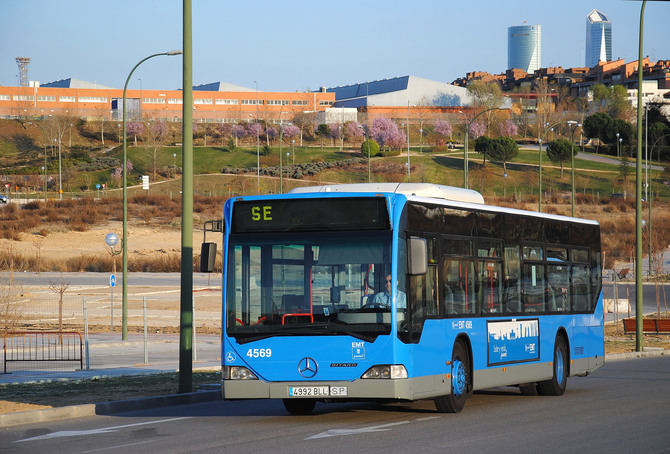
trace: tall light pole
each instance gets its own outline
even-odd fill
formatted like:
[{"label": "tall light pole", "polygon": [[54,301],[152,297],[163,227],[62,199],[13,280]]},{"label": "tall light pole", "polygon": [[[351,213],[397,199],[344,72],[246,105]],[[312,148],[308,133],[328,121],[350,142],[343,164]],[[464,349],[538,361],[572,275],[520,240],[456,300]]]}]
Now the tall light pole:
[{"label": "tall light pole", "polygon": [[127,269],[128,260],[127,247],[128,243],[127,228],[127,161],[126,114],[126,107],[127,87],[134,71],[136,70],[138,66],[147,60],[155,57],[164,55],[171,56],[183,54],[180,49],[171,51],[153,54],[141,60],[133,67],[128,76],[124,85],[122,107],[123,138],[122,177],[123,219],[122,248],[123,249],[122,256],[123,277],[122,288],[122,340],[127,340]]},{"label": "tall light pole", "polygon": [[581,127],[581,124],[573,120],[571,120],[566,122],[571,128],[571,169],[572,167],[571,175],[572,211],[572,217],[575,217],[575,175],[574,152],[574,133],[577,128]]},{"label": "tall light pole", "polygon": [[257,143],[257,194],[260,194],[260,155],[259,134],[258,103],[259,100],[258,95],[258,82],[254,80],[256,92],[256,126],[255,131],[256,129]]},{"label": "tall light pole", "polygon": [[407,164],[408,184],[410,181],[410,134],[409,121],[410,103],[408,99],[407,118]]},{"label": "tall light pole", "polygon": [[179,380],[178,393],[192,392],[193,332],[193,204],[193,99],[192,64],[193,55],[192,48],[192,13],[191,0],[183,0],[183,32],[182,85],[183,93],[182,116],[182,202],[180,284],[180,327],[179,358]]},{"label": "tall light pole", "polygon": [[640,12],[639,41],[638,70],[637,111],[637,145],[636,168],[636,259],[635,263],[636,299],[636,351],[641,351],[644,349],[643,328],[643,298],[642,275],[642,241],[641,208],[641,198],[642,194],[641,185],[642,125],[642,113],[641,106],[642,102],[643,68],[643,36],[644,12],[646,5],[646,0],[643,0]]}]

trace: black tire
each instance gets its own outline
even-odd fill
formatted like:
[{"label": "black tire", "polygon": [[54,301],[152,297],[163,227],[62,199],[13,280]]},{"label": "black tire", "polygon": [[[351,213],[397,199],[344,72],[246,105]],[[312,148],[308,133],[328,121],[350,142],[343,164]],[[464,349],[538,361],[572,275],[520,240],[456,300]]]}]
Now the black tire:
[{"label": "black tire", "polygon": [[551,380],[539,382],[537,387],[538,391],[541,395],[554,396],[558,396],[563,395],[566,389],[567,385],[569,361],[569,357],[567,345],[563,336],[558,335],[555,342],[553,368],[553,376]]},{"label": "black tire", "polygon": [[467,348],[463,342],[459,340],[454,344],[452,355],[451,368],[452,391],[449,395],[441,396],[434,400],[437,411],[443,413],[457,413],[463,410],[466,401],[472,392],[472,376],[470,364],[470,359]]},{"label": "black tire", "polygon": [[307,415],[312,414],[316,402],[315,399],[282,399],[286,410],[290,413],[296,415]]}]

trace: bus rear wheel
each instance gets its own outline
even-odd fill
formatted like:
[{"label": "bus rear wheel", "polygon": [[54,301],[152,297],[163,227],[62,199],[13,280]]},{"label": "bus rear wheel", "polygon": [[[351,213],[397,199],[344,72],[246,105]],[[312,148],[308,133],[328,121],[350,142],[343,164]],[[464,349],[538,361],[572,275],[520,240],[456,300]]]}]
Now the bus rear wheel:
[{"label": "bus rear wheel", "polygon": [[287,411],[292,414],[299,415],[307,415],[312,414],[316,401],[313,399],[283,399],[283,403]]},{"label": "bus rear wheel", "polygon": [[555,343],[553,367],[553,376],[551,380],[539,382],[537,388],[540,395],[557,396],[563,395],[566,389],[568,374],[568,351],[565,339],[562,335],[558,335]]},{"label": "bus rear wheel", "polygon": [[463,410],[466,400],[470,396],[472,389],[472,381],[470,364],[470,360],[467,348],[463,342],[459,340],[454,345],[452,354],[451,391],[449,395],[439,397],[434,400],[437,411],[443,413],[457,413]]}]

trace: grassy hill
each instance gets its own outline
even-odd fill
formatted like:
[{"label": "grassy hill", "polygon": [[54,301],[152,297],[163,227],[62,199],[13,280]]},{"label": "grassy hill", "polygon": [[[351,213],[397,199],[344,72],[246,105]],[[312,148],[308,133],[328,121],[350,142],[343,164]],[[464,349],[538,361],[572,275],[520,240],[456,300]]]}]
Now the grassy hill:
[{"label": "grassy hill", "polygon": [[[358,144],[347,144],[342,148],[322,145],[317,141],[305,142],[303,147],[279,146],[275,142],[270,148],[242,142],[236,147],[223,146],[221,139],[208,138],[208,146],[204,146],[204,138],[198,138],[194,150],[194,192],[197,197],[214,197],[217,203],[230,196],[285,192],[294,187],[324,183],[407,181],[407,150],[369,159],[360,153]],[[575,184],[578,216],[596,219],[601,222],[606,259],[627,260],[633,255],[634,237],[634,169],[623,165],[575,159]],[[115,170],[121,166],[122,153],[116,124],[79,122],[61,130],[61,176],[65,199],[98,197],[97,185],[107,184],[107,188],[101,196],[108,200],[121,197],[120,178],[115,178]],[[54,129],[47,121],[30,121],[0,120],[0,182],[11,184],[12,197],[44,199],[45,182],[49,198],[58,198],[58,146],[51,146]],[[470,187],[482,193],[489,203],[535,210],[538,204],[538,151],[536,145],[530,145],[508,164],[506,176],[501,163],[492,162],[479,153],[470,152]],[[130,198],[154,196],[159,200],[177,199],[181,189],[181,146],[151,146],[128,139],[128,157],[133,169],[129,172]],[[447,152],[424,145],[410,149],[410,181],[463,186],[463,149]],[[544,211],[569,215],[571,182],[569,164],[552,163],[543,152],[542,182]],[[670,212],[668,208],[670,197],[667,171],[653,170],[649,174],[654,194],[654,242],[661,248],[670,244]],[[140,175],[149,175],[152,183],[148,195],[139,185]],[[625,198],[612,199],[612,194],[625,194]],[[104,146],[100,134],[106,128]],[[10,239],[15,234],[1,234]],[[167,215],[165,222],[174,223]]]}]

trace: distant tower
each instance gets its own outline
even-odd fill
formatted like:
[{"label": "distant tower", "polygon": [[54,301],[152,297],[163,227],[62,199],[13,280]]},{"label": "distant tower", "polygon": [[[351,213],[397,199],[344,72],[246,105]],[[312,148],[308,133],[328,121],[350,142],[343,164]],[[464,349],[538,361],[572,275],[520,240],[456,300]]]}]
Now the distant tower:
[{"label": "distant tower", "polygon": [[590,68],[595,66],[601,61],[605,62],[612,60],[612,25],[610,19],[603,13],[595,9],[587,15],[586,22],[585,66]]},{"label": "distant tower", "polygon": [[508,69],[518,68],[523,70],[528,73],[532,73],[541,67],[541,27],[538,23],[537,25],[531,25],[513,26],[508,28]]},{"label": "distant tower", "polygon": [[26,87],[29,85],[28,80],[28,67],[31,59],[26,57],[16,57],[16,61],[19,67],[20,81],[20,87]]}]

